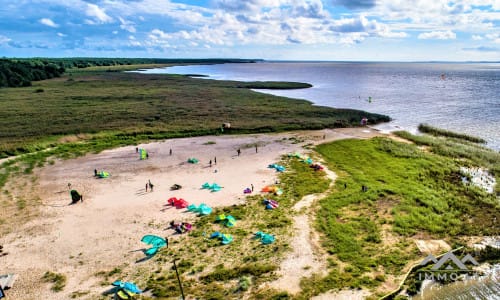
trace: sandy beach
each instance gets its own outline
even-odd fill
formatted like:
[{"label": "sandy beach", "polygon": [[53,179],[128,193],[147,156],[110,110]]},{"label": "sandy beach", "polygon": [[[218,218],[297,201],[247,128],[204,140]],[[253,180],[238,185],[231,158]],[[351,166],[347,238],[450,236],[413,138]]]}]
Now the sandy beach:
[{"label": "sandy beach", "polygon": [[[228,206],[245,201],[244,189],[253,185],[256,192],[275,181],[276,172],[266,166],[278,161],[281,155],[293,152],[306,152],[303,146],[346,138],[368,138],[381,134],[370,128],[355,128],[300,132],[230,136],[209,136],[168,140],[136,146],[148,150],[149,158],[141,161],[134,145],[87,155],[80,158],[55,162],[36,171],[37,180],[35,189],[42,202],[41,217],[19,226],[11,233],[0,238],[0,243],[9,254],[0,258],[0,274],[14,273],[18,275],[14,287],[6,292],[9,299],[69,299],[71,292],[85,290],[91,293],[78,299],[92,299],[110,287],[99,284],[101,279],[95,276],[97,272],[118,267],[127,268],[143,256],[141,238],[145,233],[168,237],[173,232],[167,229],[171,220],[189,221],[195,217],[183,210],[178,210],[167,205],[167,200],[171,197],[183,198],[191,204],[206,204],[212,207]],[[42,282],[41,278],[46,271],[66,274],[67,284],[63,291],[56,293],[50,290],[51,284]],[[83,202],[70,206],[69,184],[83,195]],[[205,182],[218,184],[223,187],[221,191],[213,193],[200,188]],[[99,179],[94,176],[94,169],[108,171],[111,177]],[[155,189],[146,191],[145,186],[150,179]],[[173,184],[181,185],[182,189],[174,191],[169,190]],[[188,158],[199,158],[198,164],[187,163]],[[241,155],[236,153],[241,148]],[[289,287],[295,291],[297,287]]]}]

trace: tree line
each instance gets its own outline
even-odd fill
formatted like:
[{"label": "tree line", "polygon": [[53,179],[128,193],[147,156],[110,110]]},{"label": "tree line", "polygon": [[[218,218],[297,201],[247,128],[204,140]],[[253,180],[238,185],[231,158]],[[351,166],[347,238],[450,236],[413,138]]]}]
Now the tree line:
[{"label": "tree line", "polygon": [[0,59],[0,87],[17,87],[30,86],[32,81],[37,81],[61,76],[65,70],[64,66],[60,64],[45,60],[18,60]]},{"label": "tree line", "polygon": [[131,65],[135,64],[171,64],[176,63],[180,64],[185,63],[232,63],[255,62],[258,60],[236,59],[172,59],[150,58],[49,58],[30,58],[10,59],[4,58],[0,60],[0,87],[17,87],[30,86],[33,81],[43,80],[61,76],[67,69],[78,68],[84,68],[96,66]]}]

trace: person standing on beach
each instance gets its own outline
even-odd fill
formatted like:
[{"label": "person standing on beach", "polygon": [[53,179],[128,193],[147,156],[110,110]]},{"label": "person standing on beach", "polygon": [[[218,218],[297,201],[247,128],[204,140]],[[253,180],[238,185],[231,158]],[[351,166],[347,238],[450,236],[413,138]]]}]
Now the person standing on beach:
[{"label": "person standing on beach", "polygon": [[212,160],[209,161],[209,166],[212,167]]},{"label": "person standing on beach", "polygon": [[172,149],[170,148],[169,153],[170,157],[172,154]]},{"label": "person standing on beach", "polygon": [[252,183],[251,185],[251,191],[253,192],[254,191],[254,187]]},{"label": "person standing on beach", "polygon": [[214,158],[214,164],[216,165],[217,164],[217,160],[215,156]]},{"label": "person standing on beach", "polygon": [[148,183],[146,183],[145,187],[146,193],[148,190]]},{"label": "person standing on beach", "polygon": [[255,148],[256,153],[258,153],[258,147],[256,143]]},{"label": "person standing on beach", "polygon": [[240,156],[241,152],[240,148],[238,148],[237,151],[237,155]]},{"label": "person standing on beach", "polygon": [[153,192],[153,185],[150,180],[148,180],[149,188],[150,188],[150,192]]}]

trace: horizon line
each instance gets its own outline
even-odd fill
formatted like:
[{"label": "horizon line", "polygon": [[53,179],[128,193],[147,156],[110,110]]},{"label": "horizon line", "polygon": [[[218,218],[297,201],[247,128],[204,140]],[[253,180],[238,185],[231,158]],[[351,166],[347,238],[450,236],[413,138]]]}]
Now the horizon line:
[{"label": "horizon line", "polygon": [[252,58],[230,58],[232,57],[220,58],[211,57],[203,58],[172,58],[150,57],[139,57],[141,56],[133,57],[129,56],[125,57],[99,56],[74,56],[46,57],[42,56],[20,57],[10,57],[2,56],[0,59],[92,59],[96,58],[103,59],[147,59],[170,60],[232,60],[270,62],[293,62],[316,63],[333,63],[331,62],[343,63],[347,62],[352,63],[500,63],[500,60],[496,61],[484,60],[466,60],[462,61],[452,60],[382,60],[332,60],[286,59],[274,59]]}]

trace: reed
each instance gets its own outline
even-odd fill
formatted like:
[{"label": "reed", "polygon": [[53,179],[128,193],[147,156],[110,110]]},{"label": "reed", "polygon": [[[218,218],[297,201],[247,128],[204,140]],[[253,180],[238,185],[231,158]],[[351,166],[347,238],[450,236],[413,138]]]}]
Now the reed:
[{"label": "reed", "polygon": [[460,133],[458,133],[451,131],[445,130],[431,126],[427,124],[419,124],[418,129],[420,132],[430,134],[436,136],[441,136],[455,138],[464,140],[469,141],[474,143],[483,144],[487,142],[484,139],[477,137]]}]

